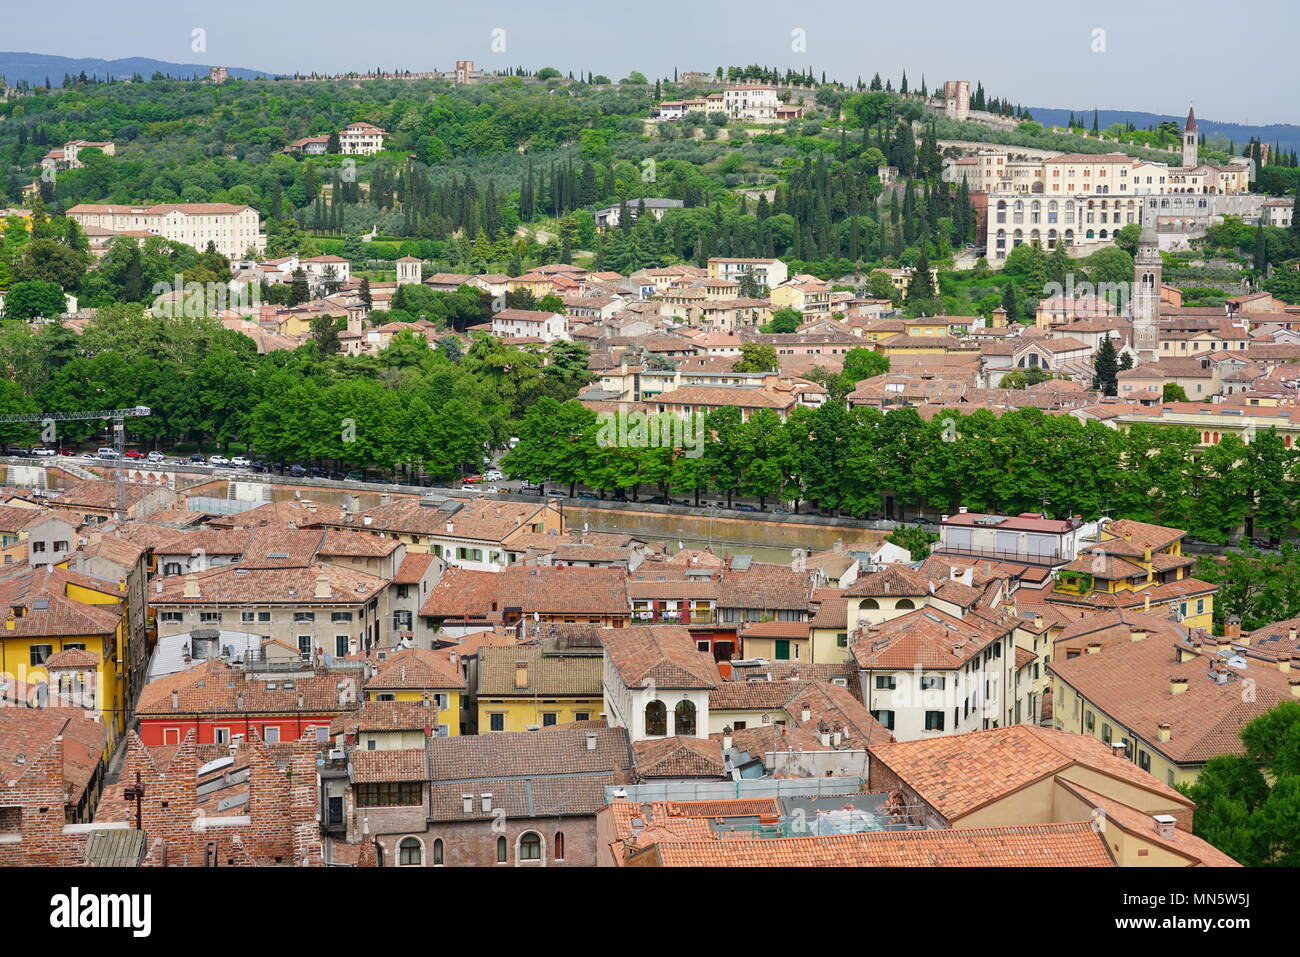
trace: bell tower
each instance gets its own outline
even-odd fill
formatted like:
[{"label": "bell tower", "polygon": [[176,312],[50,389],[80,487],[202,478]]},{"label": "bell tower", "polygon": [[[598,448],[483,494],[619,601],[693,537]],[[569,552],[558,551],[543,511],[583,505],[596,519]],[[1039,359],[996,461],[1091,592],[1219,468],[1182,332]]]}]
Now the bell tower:
[{"label": "bell tower", "polygon": [[1142,361],[1155,361],[1158,357],[1158,330],[1162,265],[1157,235],[1154,225],[1148,224],[1142,228],[1134,261],[1135,270],[1131,303],[1131,314],[1133,322],[1132,346]]},{"label": "bell tower", "polygon": [[419,284],[421,280],[421,271],[422,261],[414,257],[404,257],[395,261],[396,271],[396,280],[398,285],[409,284]]},{"label": "bell tower", "polygon": [[1198,145],[1199,139],[1196,119],[1193,106],[1189,111],[1183,134],[1182,165],[1186,168],[1198,166]]}]

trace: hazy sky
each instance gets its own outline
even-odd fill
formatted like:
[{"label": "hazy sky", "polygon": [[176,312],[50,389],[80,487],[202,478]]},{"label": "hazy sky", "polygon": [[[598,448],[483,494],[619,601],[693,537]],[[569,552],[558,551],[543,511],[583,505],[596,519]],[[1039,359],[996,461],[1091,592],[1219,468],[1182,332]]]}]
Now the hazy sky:
[{"label": "hazy sky", "polygon": [[[935,0],[907,2],[792,0],[657,0],[653,2],[546,0],[379,0],[370,4],[349,0],[231,0],[165,3],[160,0],[62,0],[58,3],[9,5],[0,48],[72,56],[147,56],[170,61],[249,67],[277,73],[381,68],[450,69],[456,59],[471,59],[484,68],[555,66],[563,71],[606,73],[617,80],[635,68],[651,78],[685,70],[755,62],[780,68],[807,66],[849,83],[878,71],[896,83],[904,67],[913,86],[924,76],[932,88],[947,78],[983,81],[986,92],[1034,107],[1132,109],[1181,115],[1192,101],[1203,118],[1247,123],[1300,122],[1295,42],[1300,35],[1300,4],[1293,0],[1189,0],[1150,4],[1104,0],[1067,5],[1051,0]],[[206,52],[191,49],[194,29],[206,30]],[[494,29],[504,30],[505,53],[491,49]],[[803,30],[805,52],[792,51],[795,30]]]}]

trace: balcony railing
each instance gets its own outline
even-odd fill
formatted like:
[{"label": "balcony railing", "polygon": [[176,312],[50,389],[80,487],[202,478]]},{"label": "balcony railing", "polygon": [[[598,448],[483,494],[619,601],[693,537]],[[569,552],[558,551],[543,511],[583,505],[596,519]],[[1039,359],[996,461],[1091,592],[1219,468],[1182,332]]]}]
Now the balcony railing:
[{"label": "balcony railing", "polygon": [[982,548],[970,546],[958,546],[939,542],[934,545],[933,553],[938,554],[966,555],[995,558],[1006,561],[1015,561],[1029,564],[1052,565],[1070,561],[1071,560],[1058,554],[1027,553],[1018,550],[1009,551],[992,548]]},{"label": "balcony railing", "polygon": [[632,611],[632,622],[638,624],[684,624],[691,625],[716,623],[717,619],[716,611],[712,610],[690,611],[658,611],[638,609]]}]

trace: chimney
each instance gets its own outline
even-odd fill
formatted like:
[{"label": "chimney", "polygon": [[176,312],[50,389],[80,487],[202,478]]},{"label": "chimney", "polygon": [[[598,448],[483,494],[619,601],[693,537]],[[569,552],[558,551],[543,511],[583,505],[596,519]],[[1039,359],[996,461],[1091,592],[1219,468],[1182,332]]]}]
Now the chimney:
[{"label": "chimney", "polygon": [[1150,612],[1150,597],[1149,593],[1145,593],[1143,597],[1144,601],[1143,609],[1144,613],[1149,614]]},{"label": "chimney", "polygon": [[1136,628],[1130,628],[1129,635],[1131,642],[1139,642],[1143,640],[1148,636],[1144,629]]},{"label": "chimney", "polygon": [[1155,827],[1157,834],[1163,838],[1172,839],[1174,836],[1177,820],[1171,815],[1165,814],[1154,815]]},{"label": "chimney", "polygon": [[322,569],[315,581],[315,586],[314,597],[318,599],[328,599],[332,598],[332,589]]},{"label": "chimney", "polygon": [[1036,630],[1042,630],[1044,623],[1044,619],[1041,612],[1035,612],[1033,622]]},{"label": "chimney", "polygon": [[801,723],[806,723],[810,721],[811,713],[810,704],[805,701],[802,706],[801,715]]},{"label": "chimney", "polygon": [[1097,641],[1088,642],[1087,649],[1087,654],[1095,654],[1101,652],[1101,642]]},{"label": "chimney", "polygon": [[529,684],[528,665],[527,660],[519,660],[515,662],[515,688],[520,689],[527,688]]},{"label": "chimney", "polygon": [[192,573],[184,576],[183,597],[188,598],[201,598],[201,591],[199,586]]},{"label": "chimney", "polygon": [[1232,639],[1241,639],[1241,626],[1240,619],[1234,616],[1229,618],[1225,622],[1225,627],[1224,629],[1225,637]]},{"label": "chimney", "polygon": [[1277,658],[1277,664],[1278,670],[1282,673],[1289,673],[1291,669],[1291,655],[1279,654]]},{"label": "chimney", "polygon": [[1217,650],[1220,652],[1230,652],[1232,649],[1232,643],[1230,639],[1225,636],[1217,639],[1216,644]]},{"label": "chimney", "polygon": [[1171,740],[1171,726],[1169,722],[1161,722],[1159,725],[1159,741],[1163,742],[1167,742]]},{"label": "chimney", "polygon": [[239,691],[237,694],[236,706],[236,710],[243,712],[245,705],[245,699],[243,691]]},{"label": "chimney", "polygon": [[1288,641],[1291,643],[1295,643],[1297,639],[1297,627],[1293,626],[1288,629]]},{"label": "chimney", "polygon": [[594,732],[587,732],[585,736],[585,742],[586,750],[590,752],[596,750],[597,744],[597,734]]},{"label": "chimney", "polygon": [[1184,676],[1170,676],[1170,691],[1171,695],[1178,695],[1186,692],[1188,685],[1188,678]]},{"label": "chimney", "polygon": [[179,710],[179,691],[174,689],[171,693],[171,704],[172,710]]},{"label": "chimney", "polygon": [[305,695],[300,691],[297,696],[297,707],[301,712],[305,707]]},{"label": "chimney", "polygon": [[728,724],[723,730],[722,747],[724,751],[732,749],[733,741],[733,728]]}]

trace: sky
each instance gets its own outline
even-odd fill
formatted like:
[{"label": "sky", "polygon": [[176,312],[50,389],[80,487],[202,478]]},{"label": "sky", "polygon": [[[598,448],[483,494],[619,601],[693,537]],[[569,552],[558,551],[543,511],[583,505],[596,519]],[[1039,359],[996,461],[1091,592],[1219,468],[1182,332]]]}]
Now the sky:
[{"label": "sky", "polygon": [[[1030,106],[1070,109],[1118,109],[1184,115],[1190,102],[1205,119],[1254,124],[1300,123],[1294,45],[1300,33],[1300,4],[1293,0],[1191,0],[1154,4],[1102,0],[1066,5],[1050,0],[930,0],[907,2],[800,0],[653,0],[472,0],[380,0],[372,5],[351,0],[204,0],[112,0],[61,0],[56,4],[15,4],[6,12],[0,48],[77,57],[151,57],[168,61],[246,67],[278,73],[388,69],[449,70],[459,58],[486,69],[554,67],[563,71],[603,73],[617,80],[636,69],[652,78],[671,77],[673,70],[712,70],[720,65],[758,63],[779,68],[808,68],[849,84],[878,72],[897,83],[904,68],[913,87],[924,77],[931,89],[949,78],[982,82],[988,94]],[[195,30],[201,30],[205,49],[196,49]]]}]

